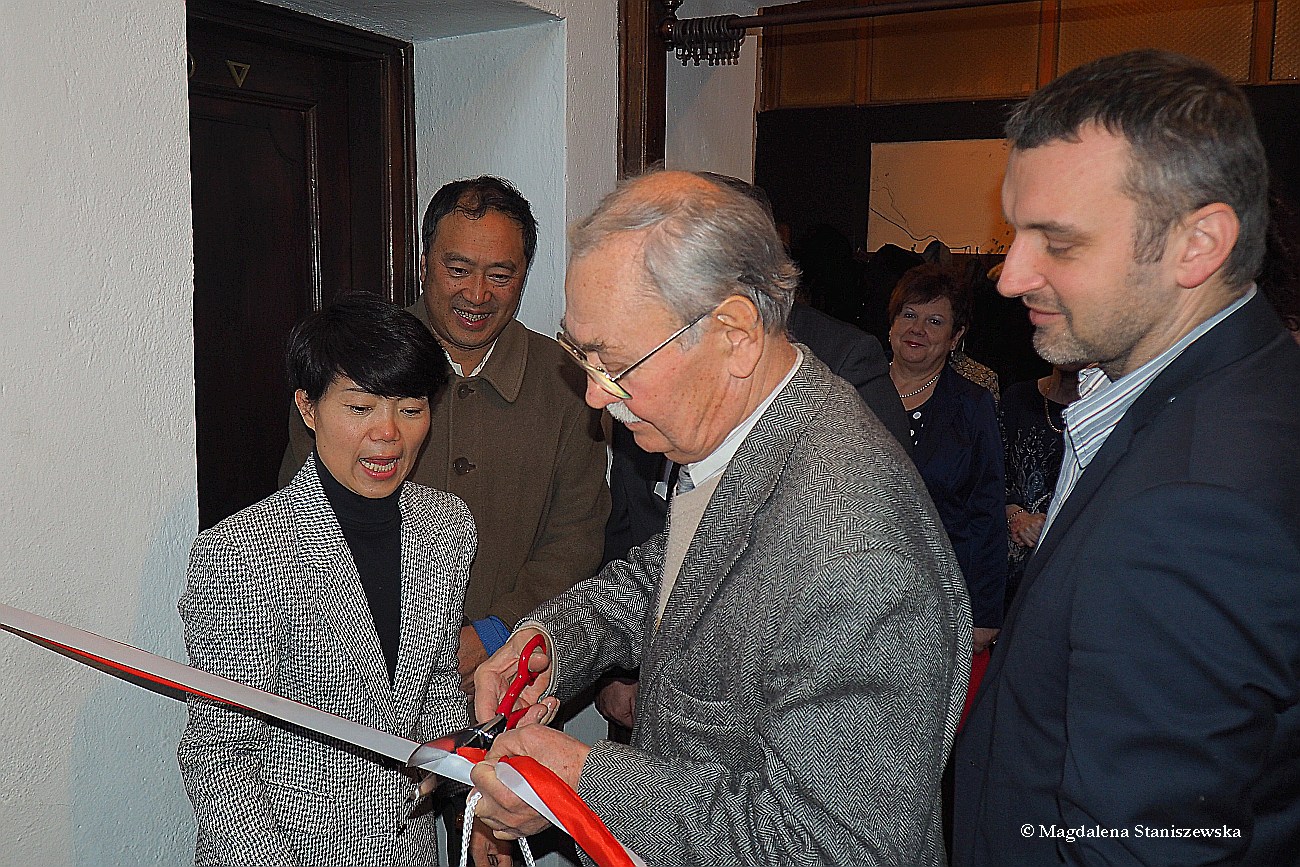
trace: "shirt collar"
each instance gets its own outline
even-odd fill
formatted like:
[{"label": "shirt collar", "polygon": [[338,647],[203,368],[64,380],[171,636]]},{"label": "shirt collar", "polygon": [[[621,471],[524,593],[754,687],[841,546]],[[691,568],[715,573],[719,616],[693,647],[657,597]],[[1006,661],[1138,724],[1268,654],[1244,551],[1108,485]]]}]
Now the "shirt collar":
[{"label": "shirt collar", "polygon": [[785,376],[748,417],[732,430],[718,447],[709,455],[697,462],[687,464],[686,468],[693,484],[697,487],[725,470],[747,436],[756,425],[763,414],[794,377],[803,360],[803,352],[795,345],[796,357],[792,367]]},{"label": "shirt collar", "polygon": [[[495,341],[483,361],[470,376],[486,381],[509,403],[515,402],[521,392],[528,355],[528,330],[516,319],[512,319]],[[436,335],[431,326],[423,293],[407,310],[428,327]],[[454,375],[466,378],[460,371],[453,367]]]},{"label": "shirt collar", "polygon": [[[494,340],[487,352],[474,369],[468,376],[478,376],[483,370],[496,347],[497,341]],[[464,377],[468,375],[464,373],[462,366],[454,360],[444,346],[443,350],[451,369],[456,375]]]},{"label": "shirt collar", "polygon": [[1086,369],[1080,373],[1079,382],[1080,399],[1066,408],[1063,415],[1069,437],[1080,465],[1086,466],[1119,420],[1145,390],[1147,386],[1194,342],[1251,300],[1257,292],[1253,283],[1247,291],[1224,308],[1200,323],[1186,335],[1162,353],[1136,369],[1113,381],[1099,368]]}]

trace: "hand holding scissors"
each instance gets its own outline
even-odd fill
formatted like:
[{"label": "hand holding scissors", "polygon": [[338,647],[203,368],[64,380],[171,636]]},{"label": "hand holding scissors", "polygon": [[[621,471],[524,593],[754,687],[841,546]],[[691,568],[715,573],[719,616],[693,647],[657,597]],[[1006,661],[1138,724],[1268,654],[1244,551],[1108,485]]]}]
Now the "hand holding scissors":
[{"label": "hand holding scissors", "polygon": [[[463,746],[489,750],[496,737],[504,731],[514,728],[534,705],[528,704],[516,709],[515,704],[519,701],[524,690],[535,683],[541,672],[531,670],[530,663],[535,652],[540,652],[545,660],[546,643],[543,634],[536,633],[527,639],[516,660],[509,663],[514,672],[513,678],[497,706],[495,714],[479,724],[453,732],[428,742],[414,753],[408,764],[415,765],[442,752],[454,753]],[[484,668],[509,657],[512,640],[479,668]],[[481,685],[476,695],[476,704],[484,699],[491,700],[491,693]],[[549,715],[551,708],[547,705],[543,718]]]},{"label": "hand holding scissors", "polygon": [[[539,676],[550,664],[545,655],[546,643],[543,635],[533,629],[530,637],[524,635],[515,636],[491,658],[480,666],[480,671],[494,664],[499,668],[508,660],[508,667],[498,674],[496,686],[500,685],[500,675],[513,670],[513,677],[498,705],[494,715],[479,724],[455,731],[430,741],[415,750],[408,761],[408,767],[418,767],[434,761],[463,747],[489,750],[497,736],[507,730],[514,728],[535,705],[527,704],[516,710],[514,706],[525,690],[536,682]],[[433,791],[437,777],[430,776],[420,783],[407,798],[417,801]],[[480,684],[476,694],[476,703],[493,698],[488,684]],[[542,712],[538,722],[547,720],[556,708],[547,701],[539,707]],[[521,640],[525,643],[516,660],[512,658],[512,645],[517,646]],[[533,671],[529,663],[541,663],[538,671]],[[537,660],[532,660],[535,652],[542,654]]]},{"label": "hand holding scissors", "polygon": [[[474,709],[476,720],[487,720],[499,713],[509,713],[515,706],[503,707],[508,694],[517,686],[513,701],[521,703],[525,706],[533,704],[547,689],[552,677],[550,650],[541,631],[534,628],[525,628],[520,630],[475,671]],[[533,678],[522,684],[519,679],[526,666]],[[541,636],[542,642],[535,641]]]}]

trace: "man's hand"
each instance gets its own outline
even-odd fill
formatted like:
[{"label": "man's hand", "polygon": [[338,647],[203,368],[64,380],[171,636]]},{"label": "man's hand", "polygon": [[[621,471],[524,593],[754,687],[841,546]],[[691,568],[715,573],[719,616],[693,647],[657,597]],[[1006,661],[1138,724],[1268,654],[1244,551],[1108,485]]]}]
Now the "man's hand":
[{"label": "man's hand", "polygon": [[505,840],[498,840],[490,829],[480,820],[476,818],[473,825],[470,846],[470,856],[475,867],[514,867],[513,844]]},{"label": "man's hand", "polygon": [[[477,667],[474,676],[474,704],[477,721],[483,722],[495,715],[500,702],[518,671],[518,657],[531,638],[542,633],[533,627],[518,631],[493,655]],[[529,669],[539,673],[539,678],[522,692],[519,707],[534,704],[550,682],[550,657],[542,651],[535,651],[529,659]]]},{"label": "man's hand", "polygon": [[475,691],[474,680],[474,672],[488,657],[486,650],[476,630],[472,624],[465,624],[460,631],[458,649],[458,671],[461,677],[461,690],[472,697]]},{"label": "man's hand", "polygon": [[[530,756],[543,764],[576,790],[580,774],[590,749],[588,745],[561,732],[536,724],[523,724],[498,736],[486,758],[472,769],[471,776],[476,788],[483,796],[476,809],[476,815],[502,840],[537,834],[551,824],[501,783],[496,774],[496,762],[507,756]],[[535,712],[531,711],[525,721],[532,721]]]},{"label": "man's hand", "polygon": [[637,697],[639,690],[639,681],[623,678],[612,678],[598,692],[595,701],[596,708],[608,720],[631,730],[633,724]]},{"label": "man's hand", "polygon": [[993,628],[989,628],[975,627],[973,631],[973,643],[972,654],[977,654],[988,648],[996,638],[1001,629]]}]

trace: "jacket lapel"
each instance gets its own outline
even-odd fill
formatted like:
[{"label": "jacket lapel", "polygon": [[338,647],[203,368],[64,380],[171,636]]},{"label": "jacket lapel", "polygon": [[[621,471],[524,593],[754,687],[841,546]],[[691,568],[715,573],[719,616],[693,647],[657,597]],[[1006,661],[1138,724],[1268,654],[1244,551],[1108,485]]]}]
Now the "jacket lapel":
[{"label": "jacket lapel", "polygon": [[671,648],[679,645],[695,626],[727,576],[748,547],[756,515],[771,496],[792,448],[827,391],[826,376],[818,376],[816,368],[826,369],[805,348],[803,362],[793,378],[752,429],[728,465],[690,543],[679,576],[670,594],[660,626],[649,647],[647,669],[657,670],[657,660]]},{"label": "jacket lapel", "polygon": [[1030,558],[1016,601],[1007,617],[1008,624],[1027,594],[1026,590],[1048,565],[1076,520],[1092,500],[1106,479],[1127,453],[1134,438],[1181,394],[1215,372],[1257,350],[1271,339],[1287,339],[1280,331],[1280,325],[1262,298],[1257,296],[1192,344],[1151,382],[1125,414],[1079,479],[1050,528],[1042,545]]},{"label": "jacket lapel", "polygon": [[748,545],[754,512],[746,497],[733,459],[712,496],[689,545],[677,579],[669,595],[659,627],[653,635],[648,656],[652,662],[668,649],[679,644],[698,620],[708,602],[715,594],[724,576],[730,572],[736,561]]},{"label": "jacket lapel", "polygon": [[418,720],[434,660],[431,640],[435,629],[443,628],[446,624],[433,622],[429,615],[440,607],[428,603],[439,591],[436,575],[436,552],[430,551],[430,542],[441,537],[431,525],[431,512],[415,508],[415,494],[411,485],[405,485],[401,499],[401,621],[398,657],[392,692],[394,707],[401,734],[414,730]]},{"label": "jacket lapel", "polygon": [[1011,624],[1023,601],[1028,595],[1028,590],[1049,562],[1072,525],[1090,502],[1109,474],[1127,452],[1136,428],[1132,414],[1138,407],[1136,402],[1125,415],[1079,478],[1038,549],[1032,554],[1011,608],[1007,613],[1004,627]]},{"label": "jacket lapel", "polygon": [[322,489],[312,456],[291,484],[297,489],[293,502],[300,534],[300,552],[309,591],[323,620],[334,633],[340,653],[351,663],[373,704],[390,726],[395,722],[392,691],[371,612],[352,556],[335,515]]},{"label": "jacket lapel", "polygon": [[[926,466],[935,456],[942,444],[952,442],[952,438],[940,433],[952,426],[954,417],[960,409],[956,390],[951,381],[952,377],[962,375],[955,371],[945,362],[933,396],[925,408],[927,416],[924,428],[914,449],[914,463],[919,467]],[[906,413],[910,421],[911,410]]]}]

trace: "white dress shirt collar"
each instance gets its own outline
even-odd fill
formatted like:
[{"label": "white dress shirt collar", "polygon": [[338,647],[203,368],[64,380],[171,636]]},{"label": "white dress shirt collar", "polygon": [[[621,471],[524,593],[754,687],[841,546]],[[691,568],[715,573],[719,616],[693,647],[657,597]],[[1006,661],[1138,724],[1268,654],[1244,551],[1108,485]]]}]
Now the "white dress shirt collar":
[{"label": "white dress shirt collar", "polygon": [[[491,345],[481,361],[468,376],[476,376],[480,374],[491,356],[497,342],[495,340]],[[458,376],[465,377],[466,375],[463,371],[462,366],[453,360],[444,347],[443,351],[446,356],[453,373]]]},{"label": "white dress shirt collar", "polygon": [[748,434],[755,426],[763,414],[794,377],[803,360],[803,352],[795,345],[796,357],[793,365],[785,376],[748,417],[732,430],[718,447],[710,454],[699,461],[685,465],[687,471],[693,484],[698,486],[724,471]]}]

